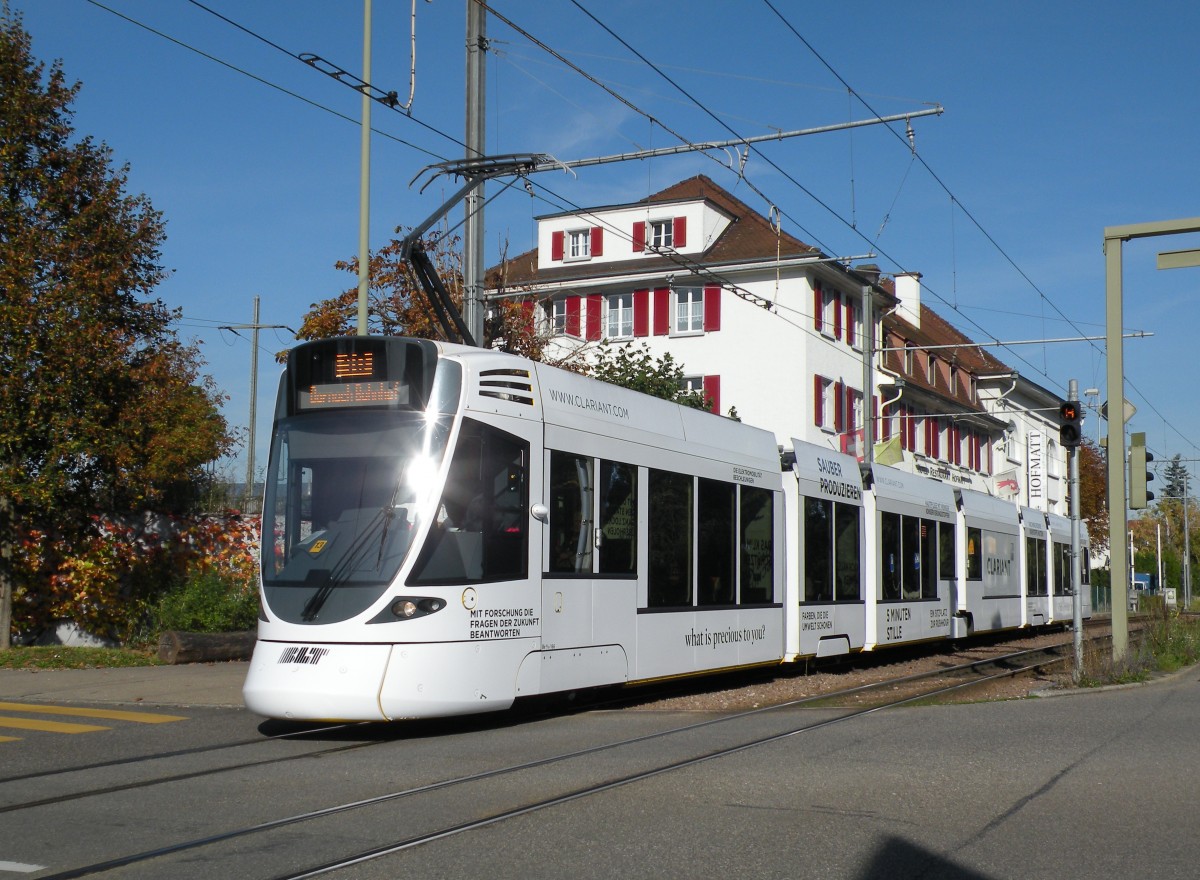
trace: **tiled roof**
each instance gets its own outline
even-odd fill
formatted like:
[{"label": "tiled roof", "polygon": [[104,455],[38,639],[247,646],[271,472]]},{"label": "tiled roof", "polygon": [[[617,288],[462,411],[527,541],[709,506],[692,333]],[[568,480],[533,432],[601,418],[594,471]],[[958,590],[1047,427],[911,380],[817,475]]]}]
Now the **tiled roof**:
[{"label": "tiled roof", "polygon": [[[616,208],[628,208],[636,205],[703,200],[728,216],[732,222],[705,252],[681,256],[683,265],[696,261],[711,265],[801,256],[816,253],[818,249],[773,226],[766,217],[751,208],[706,176],[698,175],[629,205],[612,206]],[[509,288],[536,283],[552,283],[557,280],[585,281],[590,277],[610,276],[624,272],[645,272],[657,269],[679,271],[681,260],[665,256],[649,256],[627,260],[597,259],[589,263],[537,270],[539,251],[535,248],[487,270],[486,287],[497,289],[503,273],[504,287]],[[627,231],[622,230],[614,234],[627,235]]]}]

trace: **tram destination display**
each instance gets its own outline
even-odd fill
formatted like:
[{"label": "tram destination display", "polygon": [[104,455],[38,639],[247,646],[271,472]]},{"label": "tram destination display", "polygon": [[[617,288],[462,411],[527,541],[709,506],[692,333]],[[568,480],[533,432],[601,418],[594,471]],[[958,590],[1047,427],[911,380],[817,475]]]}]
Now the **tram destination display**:
[{"label": "tram destination display", "polygon": [[352,338],[338,341],[331,346],[306,349],[304,356],[289,361],[289,376],[293,413],[352,408],[410,408],[423,396],[421,387],[413,388],[414,378],[420,384],[426,372],[422,367],[423,349],[409,341],[372,338]]}]

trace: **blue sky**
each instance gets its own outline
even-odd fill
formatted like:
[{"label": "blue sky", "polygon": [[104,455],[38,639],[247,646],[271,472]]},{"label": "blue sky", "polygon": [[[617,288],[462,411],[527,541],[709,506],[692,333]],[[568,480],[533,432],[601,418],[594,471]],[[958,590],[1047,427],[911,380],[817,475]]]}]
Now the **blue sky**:
[{"label": "blue sky", "polygon": [[[706,174],[764,214],[775,204],[788,231],[836,256],[875,254],[883,270],[923,272],[926,302],[974,339],[1009,341],[1104,335],[1104,227],[1200,216],[1197,121],[1200,117],[1200,6],[1175,2],[1011,2],[801,3],[788,0],[649,4],[632,0],[494,0],[496,10],[646,114],[619,102],[495,17],[488,23],[487,152],[547,152],[566,160],[679,143],[765,134],[944,106],[944,115],[913,120],[915,157],[900,123],[767,144],[750,155],[741,181],[722,156],[687,155],[534,176],[535,194],[488,185],[487,264],[534,246],[534,217],[575,207],[631,202],[697,173]],[[202,0],[206,9],[188,0],[14,0],[42,60],[61,59],[67,76],[84,86],[75,105],[77,131],[106,142],[130,169],[129,189],[146,193],[168,222],[163,264],[173,271],[158,295],[183,311],[181,335],[200,340],[209,371],[228,397],[228,421],[244,427],[249,409],[250,342],[217,327],[251,322],[253,296],[261,297],[261,323],[297,327],[310,304],[355,285],[333,265],[358,251],[360,96],[287,54],[313,53],[356,75],[361,73],[363,11],[355,0]],[[418,0],[415,96],[411,118],[376,105],[373,115],[371,245],[387,244],[396,226],[421,221],[438,207],[453,185],[409,186],[422,167],[463,153],[465,0]],[[1155,335],[1125,342],[1127,396],[1138,409],[1129,429],[1144,432],[1157,459],[1200,457],[1194,357],[1200,314],[1200,270],[1155,271],[1155,252],[1200,246],[1200,236],[1129,242],[1125,252],[1125,326]],[[992,350],[1028,378],[1063,395],[1070,377],[1106,396],[1103,342],[1072,342]],[[410,0],[373,0],[373,85],[408,96]],[[257,465],[264,459],[277,370],[269,355],[292,342],[287,331],[262,331]],[[245,475],[242,457],[225,465],[233,479]]]}]

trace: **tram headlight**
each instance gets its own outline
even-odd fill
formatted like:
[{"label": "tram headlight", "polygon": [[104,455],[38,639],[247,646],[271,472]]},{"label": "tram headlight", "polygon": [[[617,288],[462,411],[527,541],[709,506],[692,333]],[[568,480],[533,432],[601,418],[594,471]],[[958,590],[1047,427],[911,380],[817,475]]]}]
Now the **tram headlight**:
[{"label": "tram headlight", "polygon": [[414,597],[398,597],[391,603],[390,610],[394,617],[401,620],[412,619],[434,613],[445,607],[445,603],[442,599],[427,597],[420,598]]}]

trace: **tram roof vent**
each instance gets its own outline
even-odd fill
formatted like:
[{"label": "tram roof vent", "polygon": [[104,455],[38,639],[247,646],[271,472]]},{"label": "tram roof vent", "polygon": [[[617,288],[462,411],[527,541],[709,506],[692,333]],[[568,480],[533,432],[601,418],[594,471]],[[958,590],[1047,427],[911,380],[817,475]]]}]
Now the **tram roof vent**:
[{"label": "tram roof vent", "polygon": [[529,369],[507,368],[481,370],[478,393],[482,396],[533,406],[534,402],[531,375]]}]

